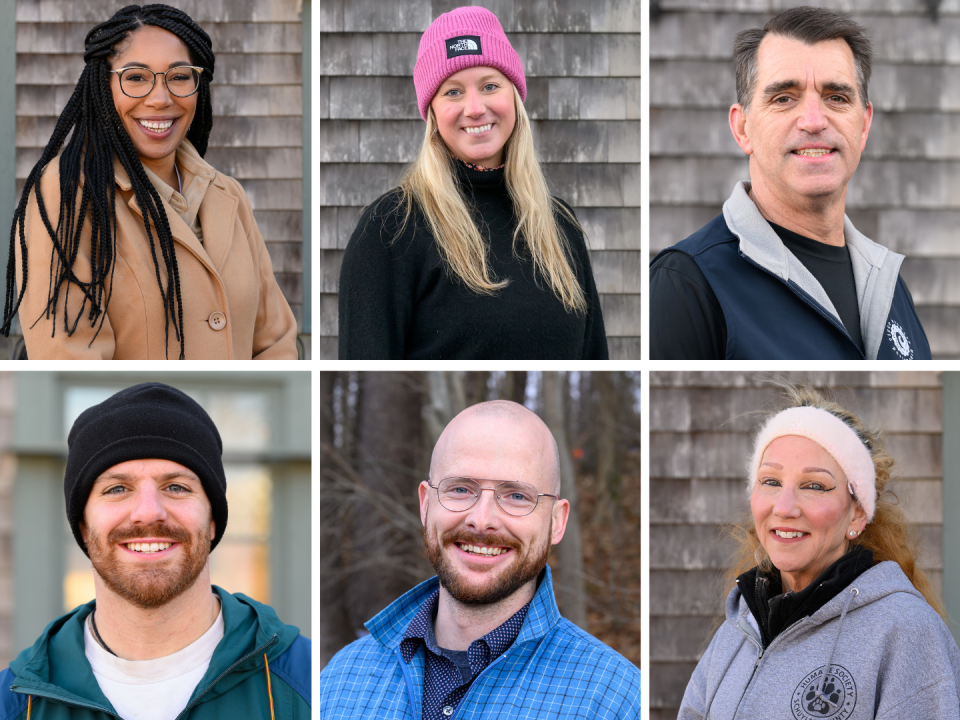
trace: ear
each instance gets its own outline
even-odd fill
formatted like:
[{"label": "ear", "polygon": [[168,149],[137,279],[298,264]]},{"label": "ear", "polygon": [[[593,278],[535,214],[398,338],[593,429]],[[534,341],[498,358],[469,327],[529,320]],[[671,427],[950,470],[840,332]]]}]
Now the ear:
[{"label": "ear", "polygon": [[858,501],[854,497],[853,502],[854,511],[853,516],[848,524],[847,533],[848,540],[850,531],[854,531],[858,535],[862,533],[867,523],[867,519],[866,512]]},{"label": "ear", "polygon": [[864,116],[864,125],[862,134],[861,151],[862,153],[865,147],[872,122],[873,112],[873,107],[872,103],[868,103],[865,109]]},{"label": "ear", "polygon": [[728,121],[734,138],[741,150],[748,155],[753,154],[752,144],[747,134],[746,129],[747,116],[746,111],[741,104],[735,104],[730,107]]},{"label": "ear", "polygon": [[552,511],[553,518],[551,544],[556,545],[561,541],[565,533],[565,530],[569,515],[570,508],[569,501],[565,499],[559,499],[554,503],[554,507]]},{"label": "ear", "polygon": [[211,517],[210,524],[210,534],[211,542],[216,535],[216,526],[215,522]]},{"label": "ear", "polygon": [[431,487],[427,481],[424,481],[419,484],[418,490],[420,506],[420,511],[421,523],[425,526],[426,522],[427,510],[429,499],[429,494]]},{"label": "ear", "polygon": [[88,543],[88,530],[86,525],[85,520],[82,520],[78,523],[78,527],[80,531],[81,536],[85,545]]}]

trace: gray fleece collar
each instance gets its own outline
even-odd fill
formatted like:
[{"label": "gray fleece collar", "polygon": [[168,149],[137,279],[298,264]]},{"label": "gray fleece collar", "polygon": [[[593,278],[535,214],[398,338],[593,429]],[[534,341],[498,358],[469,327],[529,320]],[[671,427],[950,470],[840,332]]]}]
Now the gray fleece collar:
[{"label": "gray fleece collar", "polygon": [[[740,239],[739,249],[742,254],[772,274],[799,287],[842,325],[840,318],[827,293],[816,279],[807,269],[786,247],[749,197],[749,183],[737,182],[731,197],[723,204],[723,213],[728,229]],[[873,359],[877,357],[892,303],[903,256],[875,243],[856,230],[849,218],[844,215],[844,236],[850,255],[855,282],[866,358]]]}]

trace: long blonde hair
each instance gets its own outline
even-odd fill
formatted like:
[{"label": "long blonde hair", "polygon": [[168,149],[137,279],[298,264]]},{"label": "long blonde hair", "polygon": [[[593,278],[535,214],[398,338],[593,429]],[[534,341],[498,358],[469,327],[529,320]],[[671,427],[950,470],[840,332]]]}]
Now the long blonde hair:
[{"label": "long blonde hair", "polygon": [[[869,428],[856,416],[842,407],[824,392],[805,384],[794,385],[782,380],[773,380],[783,391],[785,403],[778,411],[786,408],[811,406],[827,411],[839,418],[854,431],[870,452],[875,467],[877,499],[874,518],[851,544],[860,545],[872,551],[874,564],[889,560],[895,561],[913,585],[941,617],[946,617],[945,609],[925,573],[917,566],[918,544],[915,536],[898,504],[898,497],[887,488],[895,461],[886,451],[883,430]],[[737,544],[732,563],[726,574],[727,587],[731,586],[739,575],[756,566],[768,573],[772,567],[771,561],[759,540],[752,516],[734,525],[729,529]]]},{"label": "long blonde hair", "polygon": [[[417,204],[424,214],[448,269],[471,290],[479,294],[492,295],[509,282],[494,277],[488,262],[487,246],[470,212],[455,176],[455,162],[440,135],[432,108],[429,108],[423,143],[418,156],[401,178],[399,185],[405,210],[401,233]],[[570,244],[557,223],[554,211],[561,213],[582,232],[582,228],[568,209],[550,196],[534,147],[529,120],[518,92],[514,86],[516,117],[514,130],[505,145],[505,179],[518,222],[513,239],[513,253],[519,255],[518,245],[522,240],[530,254],[536,278],[544,278],[568,312],[584,313],[586,309],[586,298],[574,271]]]}]

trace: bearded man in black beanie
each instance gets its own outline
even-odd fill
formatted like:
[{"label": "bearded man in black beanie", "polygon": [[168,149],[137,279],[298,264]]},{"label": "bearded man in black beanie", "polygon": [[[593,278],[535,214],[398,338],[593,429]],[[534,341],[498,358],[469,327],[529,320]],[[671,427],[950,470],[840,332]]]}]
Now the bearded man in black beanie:
[{"label": "bearded man in black beanie", "polygon": [[0,676],[0,714],[6,718],[142,718],[153,720],[260,716],[310,718],[310,643],[295,627],[283,624],[270,607],[211,585],[208,557],[223,536],[228,516],[221,438],[214,423],[201,406],[180,391],[158,382],[129,387],[81,414],[70,431],[64,485],[67,518],[76,541],[92,561],[97,599],[52,622],[33,647],[23,652]]}]

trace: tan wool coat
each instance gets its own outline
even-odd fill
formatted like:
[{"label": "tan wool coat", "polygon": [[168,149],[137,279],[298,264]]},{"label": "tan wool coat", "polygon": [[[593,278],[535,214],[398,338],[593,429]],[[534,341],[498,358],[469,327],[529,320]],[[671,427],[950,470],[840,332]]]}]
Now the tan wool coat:
[{"label": "tan wool coat", "polygon": [[[269,255],[254,218],[251,205],[239,183],[208,166],[186,140],[178,150],[177,163],[183,170],[186,193],[192,181],[208,182],[197,215],[202,232],[202,242],[164,197],[163,203],[175,245],[183,307],[185,359],[296,359],[297,322],[275,279]],[[41,220],[35,194],[31,196],[25,220],[28,283],[19,314],[29,359],[178,359],[180,350],[171,321],[168,340],[165,344],[165,316],[154,263],[141,212],[127,174],[115,158],[116,206],[116,251],[112,295],[102,329],[94,340],[97,328],[90,325],[88,304],[71,336],[64,327],[65,305],[70,323],[75,322],[84,296],[76,286],[61,289],[55,320],[47,310],[53,244]],[[50,224],[56,227],[59,208],[59,157],[46,167],[39,183]],[[84,282],[90,278],[90,241],[88,229],[72,270]],[[159,245],[154,234],[161,278],[166,286],[166,274]],[[17,289],[22,285],[20,248],[17,242]]]}]

